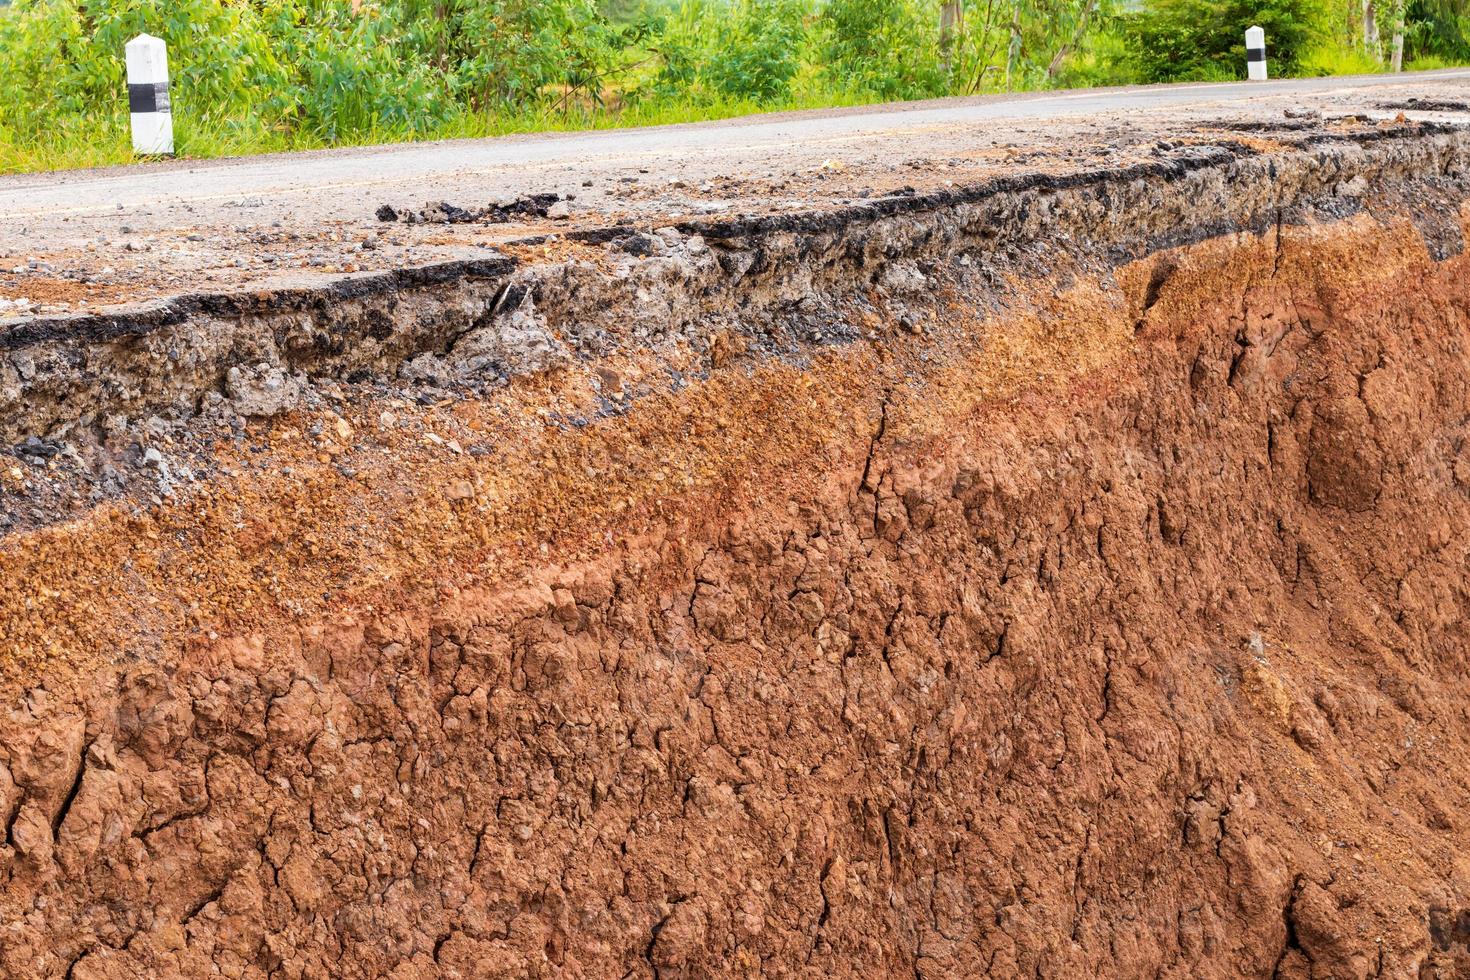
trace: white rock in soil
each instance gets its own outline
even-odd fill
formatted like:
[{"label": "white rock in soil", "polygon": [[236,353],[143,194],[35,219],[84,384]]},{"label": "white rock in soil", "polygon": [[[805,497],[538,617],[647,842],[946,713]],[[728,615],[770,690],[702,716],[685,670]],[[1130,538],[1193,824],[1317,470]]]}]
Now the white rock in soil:
[{"label": "white rock in soil", "polygon": [[239,414],[249,417],[265,417],[272,416],[296,407],[303,397],[304,387],[302,378],[285,374],[281,368],[262,363],[251,367],[233,367],[228,372],[225,386],[227,395]]}]

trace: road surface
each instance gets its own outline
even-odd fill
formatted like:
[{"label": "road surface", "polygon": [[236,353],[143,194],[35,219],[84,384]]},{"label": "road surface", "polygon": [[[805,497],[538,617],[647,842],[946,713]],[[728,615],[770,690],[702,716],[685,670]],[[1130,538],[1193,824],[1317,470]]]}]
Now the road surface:
[{"label": "road surface", "polygon": [[[1218,123],[1281,122],[1286,109],[1392,117],[1412,99],[1470,103],[1470,69],[1423,73],[1242,83],[1167,85],[961,99],[749,117],[705,124],[387,146],[0,178],[0,302],[25,303],[24,311],[73,312],[190,290],[270,285],[465,254],[531,232],[617,220],[650,223],[677,214],[801,208],[916,184],[957,183],[1003,170],[1072,168],[1124,161],[1172,133],[1192,140]],[[417,209],[434,200],[471,208],[528,193],[572,195],[567,222],[482,226],[382,226],[373,216],[380,203]],[[1470,122],[1464,111],[1409,112],[1407,116]]]}]

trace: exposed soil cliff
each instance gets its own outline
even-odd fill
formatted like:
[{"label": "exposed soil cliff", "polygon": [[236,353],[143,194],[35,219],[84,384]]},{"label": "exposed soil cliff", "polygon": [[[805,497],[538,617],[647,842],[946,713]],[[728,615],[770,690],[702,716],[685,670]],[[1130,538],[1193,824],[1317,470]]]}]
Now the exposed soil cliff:
[{"label": "exposed soil cliff", "polygon": [[[1466,695],[1470,546],[1470,262],[1461,253],[1467,168],[1462,135],[1425,133],[1243,158],[1259,183],[1203,182],[1214,164],[1127,176],[1104,204],[1053,185],[999,220],[983,195],[815,227],[684,228],[674,250],[615,270],[602,253],[541,276],[527,305],[500,287],[477,291],[452,341],[424,317],[421,350],[333,351],[312,395],[267,423],[191,415],[190,432],[221,426],[210,477],[148,502],[123,494],[68,523],[13,532],[4,544],[0,615],[11,707],[0,718],[0,974],[19,977],[959,976],[1454,977],[1470,974],[1470,712]],[[646,305],[620,339],[578,303],[600,279]],[[439,402],[333,373],[353,357],[460,395]],[[203,347],[156,395],[201,394],[237,365]],[[104,383],[84,392],[87,412],[43,400],[46,424],[77,424],[118,392]],[[41,332],[54,379],[83,343]],[[678,326],[665,338],[633,333],[653,320]]]}]

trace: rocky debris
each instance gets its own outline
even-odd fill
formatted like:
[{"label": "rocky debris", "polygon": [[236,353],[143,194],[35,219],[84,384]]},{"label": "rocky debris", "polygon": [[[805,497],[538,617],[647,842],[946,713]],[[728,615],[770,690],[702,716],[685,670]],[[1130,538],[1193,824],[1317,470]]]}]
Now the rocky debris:
[{"label": "rocky debris", "polygon": [[931,288],[930,279],[913,262],[895,262],[886,268],[882,277],[882,284],[896,295],[913,295]]},{"label": "rocky debris", "polygon": [[169,459],[156,447],[150,446],[143,450],[141,461],[143,467],[156,474],[159,493],[166,497],[172,495],[175,485],[175,477],[174,468]]},{"label": "rocky debris", "polygon": [[494,224],[534,218],[565,218],[570,214],[568,202],[575,198],[571,195],[563,196],[556,193],[540,193],[520,197],[478,208],[465,208],[446,202],[430,202],[419,210],[404,210],[385,203],[374,212],[379,221],[412,224],[464,224],[471,223]]},{"label": "rocky debris", "polygon": [[527,291],[517,306],[492,318],[487,324],[476,328],[457,340],[445,360],[457,376],[464,378],[491,375],[505,376],[546,371],[567,364],[571,354],[552,332],[544,315],[537,311],[531,292]]},{"label": "rocky debris", "polygon": [[282,368],[264,363],[247,367],[233,367],[228,370],[225,385],[225,393],[236,411],[247,417],[270,417],[295,408],[300,404],[304,393],[305,379],[298,375],[287,374]]},{"label": "rocky debris", "polygon": [[661,253],[665,250],[664,244],[652,234],[636,233],[614,241],[615,246],[620,250],[634,256],[646,257]]},{"label": "rocky debris", "polygon": [[35,465],[43,465],[48,461],[54,458],[63,451],[63,447],[60,443],[49,440],[41,439],[35,436],[30,436],[16,448],[16,454],[22,459]]},{"label": "rocky debris", "polygon": [[479,219],[488,223],[499,223],[526,218],[547,218],[553,206],[573,199],[554,193],[539,193],[516,198],[509,201],[495,203],[481,211]]},{"label": "rocky debris", "polygon": [[398,374],[399,378],[410,383],[426,384],[440,388],[448,387],[455,379],[456,373],[442,354],[426,352],[405,362],[399,367]]},{"label": "rocky debris", "polygon": [[1385,110],[1405,110],[1439,112],[1454,112],[1463,113],[1470,112],[1470,104],[1462,101],[1411,97],[1403,101],[1383,102],[1378,103],[1377,108]]},{"label": "rocky debris", "polygon": [[446,202],[440,202],[436,204],[426,205],[424,209],[418,213],[417,220],[432,224],[449,224],[468,223],[475,220],[479,217],[476,213]]}]

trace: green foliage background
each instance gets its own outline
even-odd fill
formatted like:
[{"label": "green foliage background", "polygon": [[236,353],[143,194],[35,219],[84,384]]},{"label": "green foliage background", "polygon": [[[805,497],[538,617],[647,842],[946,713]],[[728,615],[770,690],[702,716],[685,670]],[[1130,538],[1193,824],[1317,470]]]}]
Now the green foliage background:
[{"label": "green foliage background", "polygon": [[[804,107],[1060,86],[1242,77],[1242,29],[1254,22],[1266,29],[1273,75],[1382,69],[1386,53],[1361,39],[1362,0],[1144,0],[1123,7],[1124,0],[972,0],[951,6],[948,31],[941,27],[944,0],[18,0],[8,7],[0,0],[0,170],[112,162],[129,158],[123,56],[125,41],[146,30],[169,44],[179,152],[198,156],[302,146],[707,118],[764,108]],[[1406,61],[1432,65],[1470,61],[1470,0],[1404,0]],[[1384,40],[1392,30],[1394,0],[1377,0],[1377,18]]]},{"label": "green foliage background", "polygon": [[1181,80],[1225,80],[1237,77],[1241,69],[1243,39],[1219,28],[1224,24],[1257,25],[1264,29],[1270,48],[1268,63],[1274,75],[1296,75],[1314,42],[1322,35],[1327,19],[1325,8],[1298,0],[1157,0],[1148,7],[1124,20],[1123,28],[1132,45],[1133,60],[1139,80],[1149,82]]}]

